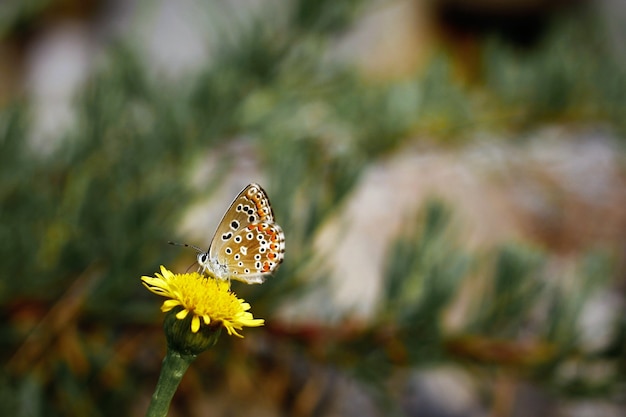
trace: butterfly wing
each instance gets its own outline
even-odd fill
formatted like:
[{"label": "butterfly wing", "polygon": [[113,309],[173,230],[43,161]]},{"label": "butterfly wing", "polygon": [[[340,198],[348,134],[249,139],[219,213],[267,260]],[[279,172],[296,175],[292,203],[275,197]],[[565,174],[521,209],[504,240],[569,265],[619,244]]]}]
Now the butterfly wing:
[{"label": "butterfly wing", "polygon": [[260,283],[277,268],[284,258],[285,241],[282,229],[274,222],[274,218],[270,203],[266,193],[258,184],[251,183],[235,199],[225,214],[217,228],[208,252],[209,258],[218,264],[220,270],[226,269],[228,278],[235,279],[249,283]]},{"label": "butterfly wing", "polygon": [[267,275],[271,274],[283,260],[285,247],[283,231],[276,223],[258,222],[249,225],[234,234],[230,240],[220,247],[216,255],[220,265],[226,265],[230,278],[249,283],[262,283]]}]

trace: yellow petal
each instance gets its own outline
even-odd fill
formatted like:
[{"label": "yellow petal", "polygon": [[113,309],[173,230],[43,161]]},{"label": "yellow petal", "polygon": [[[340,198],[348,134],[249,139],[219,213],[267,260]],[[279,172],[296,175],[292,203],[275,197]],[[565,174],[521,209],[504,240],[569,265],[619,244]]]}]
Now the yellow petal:
[{"label": "yellow petal", "polygon": [[172,299],[165,300],[161,307],[161,311],[163,312],[167,312],[171,310],[173,308],[181,304],[180,301]]},{"label": "yellow petal", "polygon": [[194,315],[192,319],[191,325],[191,329],[193,333],[197,333],[200,327],[200,320],[198,316]]}]

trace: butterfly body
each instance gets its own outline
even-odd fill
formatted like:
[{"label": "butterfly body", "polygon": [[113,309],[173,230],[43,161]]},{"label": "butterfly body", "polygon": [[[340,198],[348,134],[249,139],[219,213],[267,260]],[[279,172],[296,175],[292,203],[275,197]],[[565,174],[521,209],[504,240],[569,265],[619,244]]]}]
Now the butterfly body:
[{"label": "butterfly body", "polygon": [[274,217],[270,203],[266,193],[258,184],[252,183],[243,189],[232,203],[220,222],[208,250],[198,253],[197,260],[203,272],[218,279],[234,279],[249,283],[262,283],[268,275],[275,271],[284,258],[285,242],[284,234],[279,225],[274,222]]}]

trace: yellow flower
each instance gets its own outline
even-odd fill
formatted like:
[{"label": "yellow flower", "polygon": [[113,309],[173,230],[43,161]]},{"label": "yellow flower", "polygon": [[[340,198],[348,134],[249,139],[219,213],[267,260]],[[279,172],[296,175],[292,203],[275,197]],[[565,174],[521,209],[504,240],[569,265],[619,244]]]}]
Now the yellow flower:
[{"label": "yellow flower", "polygon": [[154,277],[143,276],[141,279],[144,286],[154,293],[168,298],[161,307],[162,312],[167,312],[178,306],[183,308],[175,314],[177,319],[183,320],[191,313],[191,331],[196,334],[199,330],[202,322],[206,325],[220,323],[227,330],[228,334],[243,337],[239,332],[244,326],[251,327],[258,327],[264,324],[264,319],[255,319],[249,311],[250,305],[242,299],[238,299],[234,293],[230,291],[230,285],[228,281],[209,278],[197,272],[181,274],[174,274],[161,265],[161,273],[156,273]]}]

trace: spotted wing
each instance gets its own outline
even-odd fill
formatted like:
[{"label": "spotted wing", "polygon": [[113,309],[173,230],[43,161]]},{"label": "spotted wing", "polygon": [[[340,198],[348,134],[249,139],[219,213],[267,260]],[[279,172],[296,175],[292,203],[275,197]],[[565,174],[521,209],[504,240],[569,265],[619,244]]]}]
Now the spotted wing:
[{"label": "spotted wing", "polygon": [[275,271],[284,258],[285,242],[283,230],[277,224],[264,221],[250,224],[234,233],[232,238],[222,244],[216,254],[219,265],[226,265],[230,278],[248,283],[262,283],[267,275]]},{"label": "spotted wing", "polygon": [[[209,249],[209,258],[216,260],[219,264],[227,267],[230,278],[237,279],[247,282],[263,282],[263,276],[272,272],[284,257],[284,235],[279,226],[274,223],[274,218],[270,203],[267,195],[260,185],[253,183],[243,189],[229,207],[217,228]],[[259,261],[256,255],[260,255],[260,268],[256,268]],[[248,238],[252,232],[254,241]],[[277,245],[274,250],[270,245]]]}]

